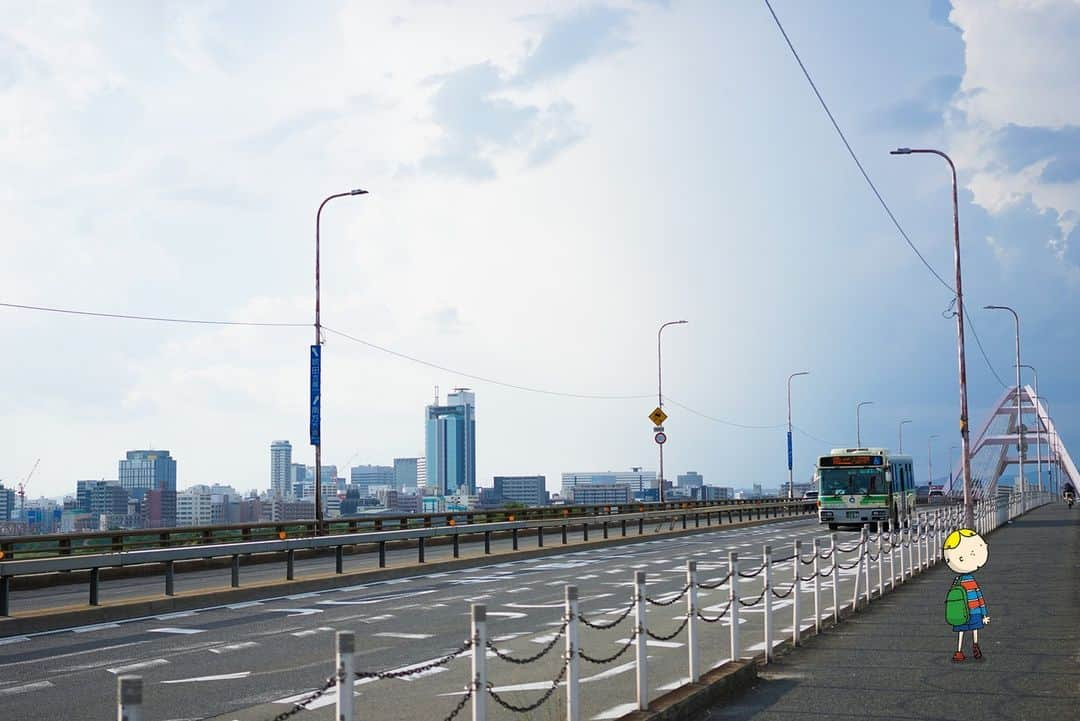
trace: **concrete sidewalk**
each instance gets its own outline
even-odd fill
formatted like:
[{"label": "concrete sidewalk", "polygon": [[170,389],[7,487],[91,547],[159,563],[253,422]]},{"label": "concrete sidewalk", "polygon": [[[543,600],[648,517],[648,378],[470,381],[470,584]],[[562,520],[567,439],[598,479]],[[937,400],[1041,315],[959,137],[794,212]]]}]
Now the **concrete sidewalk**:
[{"label": "concrete sidewalk", "polygon": [[1071,510],[1059,502],[1037,509],[988,535],[989,562],[975,575],[984,593],[991,622],[979,635],[984,659],[970,659],[970,633],[965,634],[966,662],[952,663],[957,636],[944,621],[944,599],[954,575],[944,563],[924,573],[798,649],[761,669],[759,681],[739,699],[698,716],[698,721],[824,721],[828,719],[921,720],[950,721],[1080,719],[1080,506]]}]

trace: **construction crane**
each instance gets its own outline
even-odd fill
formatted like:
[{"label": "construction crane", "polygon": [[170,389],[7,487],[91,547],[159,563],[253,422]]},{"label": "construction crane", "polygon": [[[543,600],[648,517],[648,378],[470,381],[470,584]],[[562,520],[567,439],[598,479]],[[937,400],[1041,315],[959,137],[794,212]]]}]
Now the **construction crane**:
[{"label": "construction crane", "polygon": [[22,482],[18,484],[17,494],[19,499],[19,521],[25,521],[25,496],[26,487],[37,468],[40,462],[40,458],[38,458],[31,469]]}]

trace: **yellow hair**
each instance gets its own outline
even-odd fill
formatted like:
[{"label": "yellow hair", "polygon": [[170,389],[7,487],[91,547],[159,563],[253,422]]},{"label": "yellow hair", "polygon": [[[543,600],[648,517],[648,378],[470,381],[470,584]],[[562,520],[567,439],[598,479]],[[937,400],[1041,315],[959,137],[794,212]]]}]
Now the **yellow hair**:
[{"label": "yellow hair", "polygon": [[966,528],[961,528],[961,529],[951,532],[947,537],[943,544],[943,550],[950,550],[958,547],[961,539],[961,537],[972,537],[977,535],[976,531]]}]

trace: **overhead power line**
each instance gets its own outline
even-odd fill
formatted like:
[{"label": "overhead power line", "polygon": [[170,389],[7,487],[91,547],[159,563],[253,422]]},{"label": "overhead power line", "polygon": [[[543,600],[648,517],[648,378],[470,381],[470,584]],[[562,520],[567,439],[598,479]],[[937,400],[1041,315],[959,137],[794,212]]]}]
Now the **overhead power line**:
[{"label": "overhead power line", "polygon": [[714,422],[724,425],[743,429],[762,430],[772,430],[786,427],[786,424],[768,425],[759,425],[743,424],[722,419],[703,413],[683,404],[667,395],[665,401],[673,404],[693,414]]},{"label": "overhead power line", "polygon": [[[766,6],[802,72],[835,130],[862,176],[899,234],[934,278],[956,297],[956,289],[936,271],[913,242],[874,183],[842,130],[783,26],[769,0],[763,0]],[[970,317],[965,308],[964,314],[984,360],[991,372],[1002,386],[1006,386],[992,365],[970,320]]]},{"label": "overhead power line", "polygon": [[185,324],[235,326],[274,327],[310,327],[309,323],[255,322],[241,321],[230,321],[153,316],[85,311],[81,310],[47,307],[0,302],[0,307],[63,314],[104,318]]}]

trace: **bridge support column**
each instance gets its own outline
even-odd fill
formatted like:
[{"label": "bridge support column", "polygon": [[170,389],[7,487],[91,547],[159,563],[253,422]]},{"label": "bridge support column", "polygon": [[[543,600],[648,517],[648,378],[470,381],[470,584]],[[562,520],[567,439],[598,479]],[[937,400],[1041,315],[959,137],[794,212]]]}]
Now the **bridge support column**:
[{"label": "bridge support column", "polygon": [[418,563],[425,563],[425,537],[422,536],[418,538]]},{"label": "bridge support column", "polygon": [[484,553],[487,555],[491,553],[491,531],[484,531]]},{"label": "bridge support column", "polygon": [[335,547],[335,574],[343,574],[343,546],[339,545]]},{"label": "bridge support column", "polygon": [[99,605],[99,591],[100,569],[95,567],[95,568],[90,569],[89,604],[90,606],[95,606]]},{"label": "bridge support column", "polygon": [[238,554],[234,554],[231,558],[231,587],[236,588],[240,586],[240,557]]},{"label": "bridge support column", "polygon": [[10,576],[0,576],[0,616],[6,617],[10,615],[10,592],[11,580]]},{"label": "bridge support column", "polygon": [[294,580],[295,562],[295,550],[290,548],[287,552],[287,580]]},{"label": "bridge support column", "polygon": [[512,549],[516,551],[518,548],[519,539],[518,538],[518,529],[513,527],[512,532]]},{"label": "bridge support column", "polygon": [[386,568],[386,541],[382,540],[384,541],[379,541],[378,547],[379,557],[379,568]]},{"label": "bridge support column", "polygon": [[174,569],[174,562],[170,560],[165,562],[165,596],[175,596],[175,591],[174,585],[175,580]]}]

